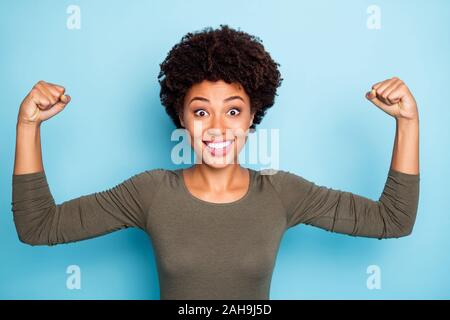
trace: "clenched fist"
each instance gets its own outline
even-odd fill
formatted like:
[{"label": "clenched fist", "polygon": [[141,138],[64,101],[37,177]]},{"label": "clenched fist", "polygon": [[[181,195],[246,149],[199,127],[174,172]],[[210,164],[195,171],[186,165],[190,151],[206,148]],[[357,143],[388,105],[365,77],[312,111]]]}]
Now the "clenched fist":
[{"label": "clenched fist", "polygon": [[416,102],[412,94],[404,82],[396,77],[394,77],[375,84],[374,84],[371,91],[366,93],[366,98],[382,110],[399,120],[418,120],[418,111]]},{"label": "clenched fist", "polygon": [[43,81],[38,81],[21,103],[18,116],[18,122],[28,124],[38,124],[52,117],[63,110],[70,101],[71,100],[70,96],[64,94],[65,92],[65,88],[61,86]]}]

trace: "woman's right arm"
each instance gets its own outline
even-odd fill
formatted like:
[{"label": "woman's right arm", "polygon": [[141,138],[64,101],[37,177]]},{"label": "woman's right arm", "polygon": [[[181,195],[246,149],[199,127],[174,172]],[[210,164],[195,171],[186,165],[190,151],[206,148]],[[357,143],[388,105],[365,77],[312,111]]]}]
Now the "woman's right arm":
[{"label": "woman's right arm", "polygon": [[52,245],[88,239],[127,227],[138,227],[145,230],[146,220],[146,213],[162,179],[164,173],[163,169],[148,170],[135,175],[110,189],[101,192],[97,192],[66,201],[60,204],[56,204],[52,196],[46,177],[42,162],[40,136],[40,126],[42,122],[62,111],[71,98],[64,95],[64,88],[59,86],[39,81],[25,98],[20,107],[17,124],[16,149],[14,167],[14,172],[12,178],[12,208],[15,226],[20,240],[28,245]]}]

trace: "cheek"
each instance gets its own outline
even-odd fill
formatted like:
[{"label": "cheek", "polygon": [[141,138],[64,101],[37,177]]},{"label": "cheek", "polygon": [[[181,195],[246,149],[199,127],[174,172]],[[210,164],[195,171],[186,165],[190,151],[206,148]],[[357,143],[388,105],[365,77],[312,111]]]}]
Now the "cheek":
[{"label": "cheek", "polygon": [[251,117],[243,117],[238,120],[234,121],[232,125],[230,125],[230,128],[233,132],[235,136],[240,137],[244,136],[249,133],[247,132],[249,129],[251,125]]},{"label": "cheek", "polygon": [[187,123],[185,123],[185,130],[188,132],[185,134],[189,135],[190,139],[190,144],[192,145],[196,144],[198,145],[203,143],[202,140],[203,140],[204,132],[204,126],[202,122],[197,120],[195,121],[190,121]]},{"label": "cheek", "polygon": [[202,130],[205,128],[205,124],[203,121],[196,119],[192,118],[188,118],[186,119],[185,120],[185,128],[191,133],[197,132]]}]

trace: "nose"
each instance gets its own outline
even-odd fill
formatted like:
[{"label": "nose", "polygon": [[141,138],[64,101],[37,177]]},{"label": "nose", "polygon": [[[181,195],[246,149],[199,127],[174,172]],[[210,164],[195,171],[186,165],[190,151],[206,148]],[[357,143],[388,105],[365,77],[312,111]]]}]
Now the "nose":
[{"label": "nose", "polygon": [[214,115],[212,116],[211,127],[207,129],[208,134],[216,136],[221,136],[225,134],[226,128],[224,124],[224,122],[221,116]]}]

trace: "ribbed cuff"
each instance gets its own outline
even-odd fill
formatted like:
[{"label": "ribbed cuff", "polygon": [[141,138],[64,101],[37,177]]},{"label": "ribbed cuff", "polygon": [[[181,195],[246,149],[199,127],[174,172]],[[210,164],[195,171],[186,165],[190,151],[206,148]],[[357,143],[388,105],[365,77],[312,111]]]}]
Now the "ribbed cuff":
[{"label": "ribbed cuff", "polygon": [[13,184],[15,183],[28,182],[38,180],[44,177],[45,177],[45,171],[40,171],[38,172],[22,174],[13,174],[12,176],[12,180]]},{"label": "ribbed cuff", "polygon": [[406,182],[419,182],[420,180],[420,173],[418,174],[411,174],[398,171],[391,168],[390,167],[388,175],[402,180]]}]

